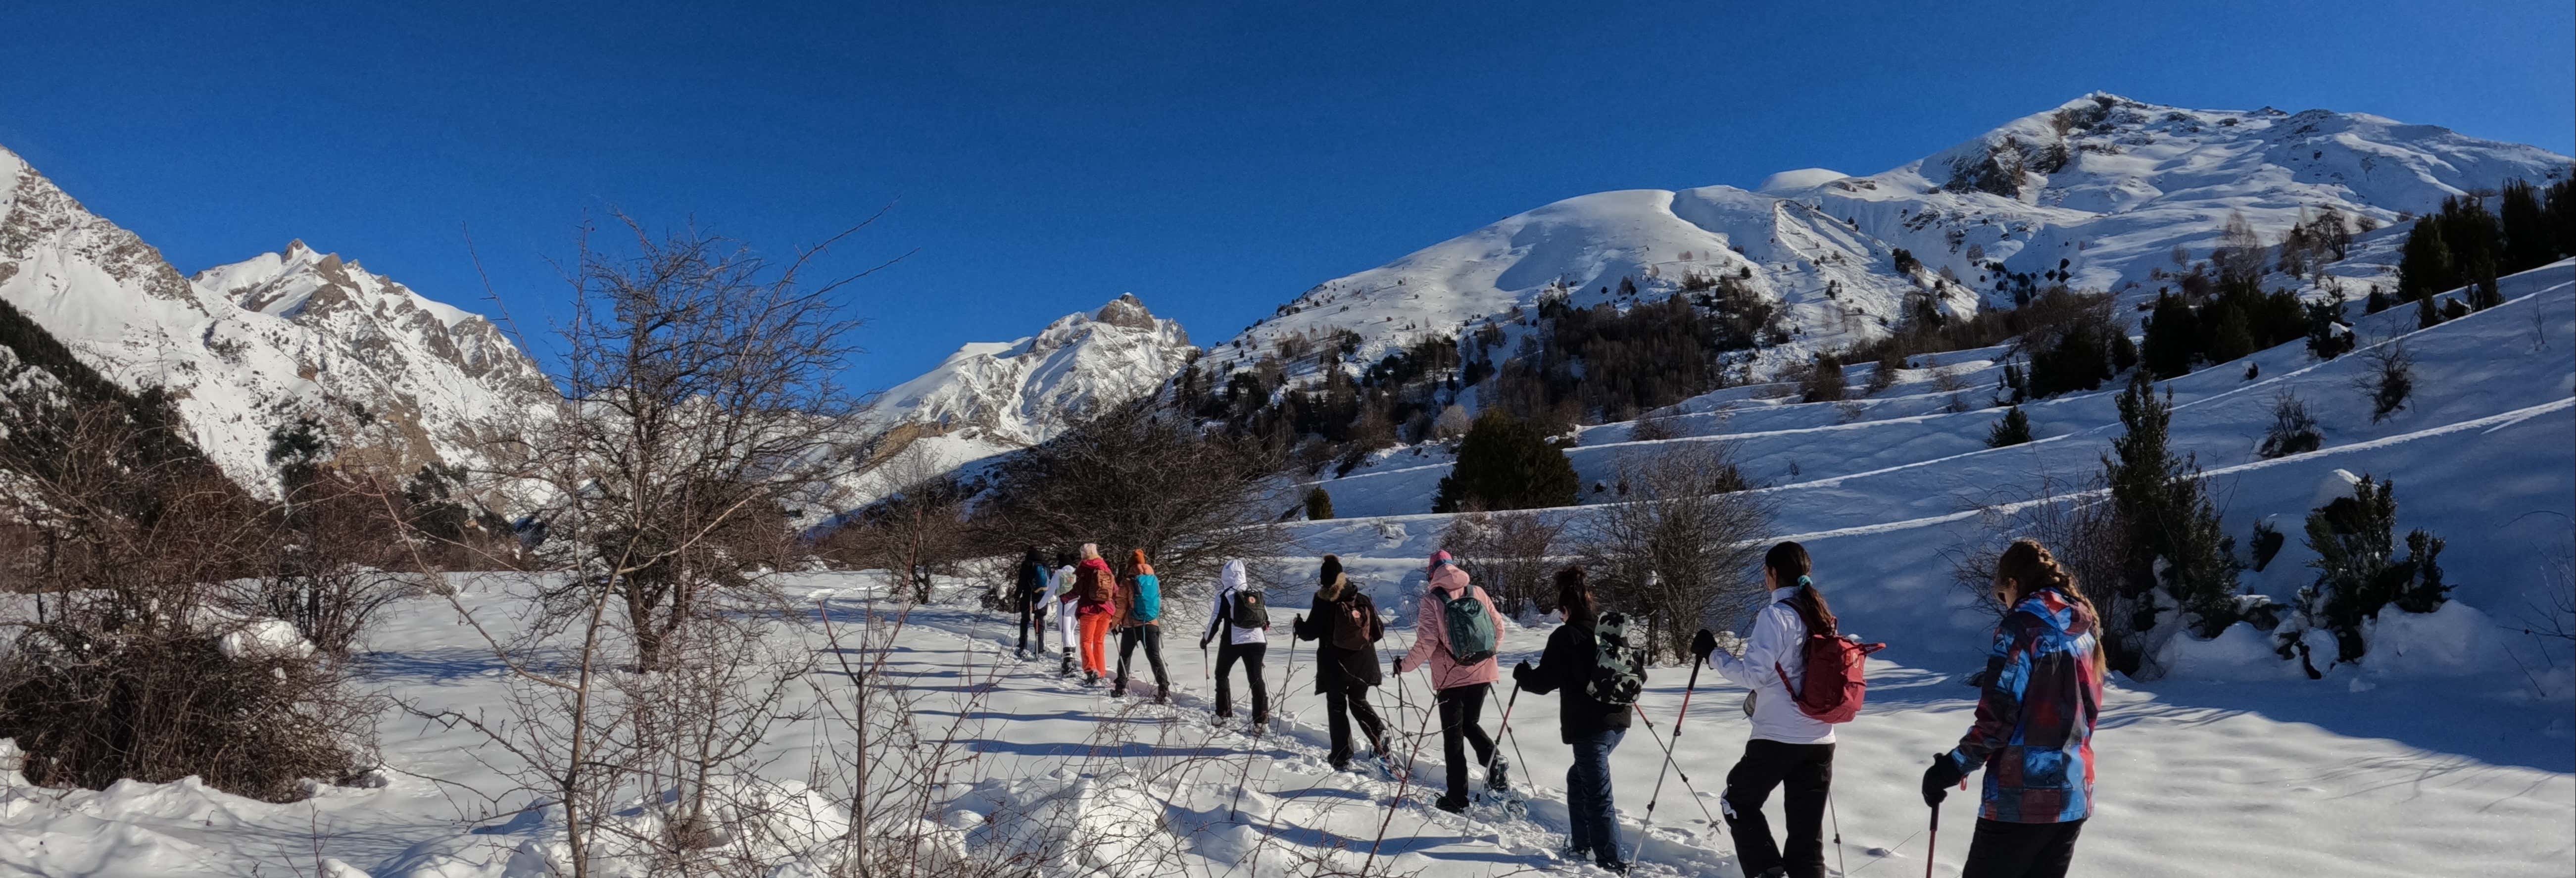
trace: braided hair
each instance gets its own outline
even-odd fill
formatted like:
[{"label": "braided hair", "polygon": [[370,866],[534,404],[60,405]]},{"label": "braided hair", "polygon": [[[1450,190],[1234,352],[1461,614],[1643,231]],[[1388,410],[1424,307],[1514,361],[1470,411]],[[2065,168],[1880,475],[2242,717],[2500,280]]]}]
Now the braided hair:
[{"label": "braided hair", "polygon": [[2098,612],[2073,575],[2048,549],[2036,540],[2025,538],[2016,540],[2003,551],[1996,563],[1996,583],[1998,591],[2008,591],[2008,604],[2016,605],[2036,590],[2055,589],[2069,602],[2080,606],[2089,615],[2099,619]]}]

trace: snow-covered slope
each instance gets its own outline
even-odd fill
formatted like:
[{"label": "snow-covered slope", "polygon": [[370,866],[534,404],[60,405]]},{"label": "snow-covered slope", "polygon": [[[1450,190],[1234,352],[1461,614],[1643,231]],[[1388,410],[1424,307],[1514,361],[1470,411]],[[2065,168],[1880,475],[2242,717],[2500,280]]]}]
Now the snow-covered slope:
[{"label": "snow-covered slope", "polygon": [[[2536,147],[2479,139],[2432,125],[2410,125],[2365,113],[2205,110],[2160,106],[2099,92],[2018,120],[1915,162],[1886,172],[1772,192],[1853,221],[1858,229],[1971,279],[1980,273],[1969,248],[2019,274],[2056,270],[2064,259],[2071,287],[2154,294],[2156,269],[2173,270],[2172,250],[2179,245],[2194,262],[2210,256],[2231,213],[2241,213],[2268,245],[2305,213],[2332,209],[2349,218],[2367,217],[2382,228],[2436,209],[2444,198],[2497,187],[2510,178],[2542,183],[2569,175],[2572,159]],[[2353,272],[2357,285],[2380,280],[2375,274]]]},{"label": "snow-covered slope", "polygon": [[[2384,229],[2357,242],[2346,263],[2330,268],[2355,296],[2392,274],[2401,218],[2433,210],[2445,196],[2493,188],[2514,177],[2541,183],[2568,175],[2572,159],[2529,146],[2476,139],[2441,128],[2352,113],[2190,110],[2095,94],[2023,119],[1894,170],[1861,178],[1815,167],[1773,174],[1754,192],[1723,186],[1678,191],[1630,190],[1575,197],[1503,220],[1377,268],[1324,282],[1211,352],[1218,362],[1248,362],[1283,337],[1349,329],[1363,336],[1357,356],[1365,363],[1422,336],[1455,336],[1555,288],[1569,288],[1578,307],[1615,297],[1623,277],[1635,281],[1641,298],[1662,298],[1692,276],[1751,272],[1752,287],[1787,304],[1799,350],[1875,337],[1896,319],[1909,291],[1937,288],[1951,309],[1975,307],[1977,290],[1992,304],[2009,304],[1987,262],[2033,276],[2066,268],[2069,286],[2151,297],[2177,246],[2194,262],[2208,258],[2232,214],[2240,213],[2267,245],[2303,215],[2330,209]],[[1924,267],[1899,274],[1891,255],[1907,249]],[[1934,279],[1947,269],[1955,284]]]},{"label": "snow-covered slope", "polygon": [[278,252],[184,277],[139,237],[90,212],[13,153],[0,148],[0,293],[99,372],[128,389],[163,387],[176,399],[199,447],[254,493],[274,490],[274,476],[265,459],[271,430],[305,416],[321,420],[339,447],[407,470],[434,459],[465,463],[475,457],[470,428],[517,424],[551,413],[555,395],[541,370],[483,317],[435,302],[338,256],[318,253],[297,242]]},{"label": "snow-covered slope", "polygon": [[1003,343],[974,343],[963,346],[933,370],[887,390],[865,415],[870,430],[895,440],[887,450],[912,447],[926,448],[940,471],[1053,438],[1090,415],[1151,394],[1188,362],[1195,349],[1177,321],[1155,317],[1135,295],[1123,294],[1094,312],[1065,314],[1035,335]]}]

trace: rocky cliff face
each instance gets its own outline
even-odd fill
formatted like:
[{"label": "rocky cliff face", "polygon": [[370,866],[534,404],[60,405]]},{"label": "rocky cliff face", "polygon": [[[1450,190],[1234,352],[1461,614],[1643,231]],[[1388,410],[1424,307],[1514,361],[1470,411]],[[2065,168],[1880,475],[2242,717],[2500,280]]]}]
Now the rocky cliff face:
[{"label": "rocky cliff face", "polygon": [[481,316],[433,301],[350,261],[294,243],[278,252],[184,276],[136,235],[92,213],[14,154],[0,149],[0,295],[94,370],[128,390],[159,388],[175,400],[198,445],[234,479],[253,492],[275,491],[275,476],[265,457],[271,433],[306,418],[319,423],[342,453],[405,470],[436,460],[475,464],[483,455],[482,431],[513,432],[553,413],[557,395],[539,367]]}]

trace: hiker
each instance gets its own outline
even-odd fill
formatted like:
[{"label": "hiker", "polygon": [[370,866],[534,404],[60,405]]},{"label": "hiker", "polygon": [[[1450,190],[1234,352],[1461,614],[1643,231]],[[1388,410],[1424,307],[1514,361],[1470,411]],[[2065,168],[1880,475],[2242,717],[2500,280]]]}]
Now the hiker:
[{"label": "hiker", "polygon": [[1118,616],[1119,645],[1115,677],[1111,692],[1113,697],[1124,697],[1128,685],[1130,662],[1138,646],[1142,646],[1157,684],[1156,704],[1169,704],[1169,681],[1161,650],[1161,633],[1159,623],[1161,604],[1159,580],[1141,548],[1132,551],[1129,575],[1124,578],[1118,604],[1123,610]]},{"label": "hiker", "polygon": [[1057,568],[1050,580],[1050,594],[1062,655],[1060,676],[1069,677],[1075,672],[1077,643],[1079,636],[1074,593],[1076,582],[1076,558],[1072,552],[1058,552]]},{"label": "hiker", "polygon": [[1017,653],[1023,659],[1031,656],[1031,637],[1036,634],[1037,650],[1044,650],[1042,625],[1044,613],[1039,602],[1051,585],[1049,571],[1039,550],[1034,545],[1026,547],[1018,570],[1014,598],[1019,614],[1019,642]]},{"label": "hiker", "polygon": [[1389,754],[1384,723],[1369,701],[1369,690],[1383,681],[1375,645],[1384,635],[1384,626],[1370,597],[1349,581],[1337,556],[1327,555],[1322,559],[1317,590],[1308,616],[1296,616],[1291,629],[1298,640],[1315,640],[1315,691],[1325,697],[1331,745],[1327,759],[1335,770],[1348,771],[1354,754],[1350,726],[1355,719],[1372,747],[1372,758],[1383,762]]},{"label": "hiker", "polygon": [[1501,644],[1503,619],[1483,590],[1474,586],[1445,550],[1432,555],[1425,590],[1416,615],[1416,638],[1410,650],[1394,659],[1394,673],[1401,674],[1428,664],[1440,719],[1447,770],[1447,791],[1434,805],[1450,812],[1463,811],[1468,803],[1466,747],[1472,744],[1478,764],[1487,765],[1487,787],[1493,790],[1507,790],[1507,766],[1480,725],[1481,709],[1491,685],[1500,678],[1496,655]]},{"label": "hiker", "polygon": [[[1722,805],[1746,875],[1756,878],[1823,878],[1825,871],[1822,825],[1831,781],[1835,737],[1832,723],[1807,715],[1795,702],[1784,681],[1805,679],[1805,647],[1809,632],[1838,632],[1836,619],[1811,578],[1811,557],[1798,542],[1781,542],[1765,553],[1762,580],[1771,602],[1755,616],[1749,637],[1740,641],[1740,653],[1729,649],[1701,650],[1724,678],[1746,687],[1752,734],[1740,759],[1728,774]],[[1775,787],[1782,788],[1786,844],[1776,843],[1761,809]],[[1700,643],[1715,645],[1705,631]]]},{"label": "hiker", "polygon": [[1081,545],[1081,558],[1075,573],[1076,614],[1081,638],[1080,647],[1086,686],[1097,686],[1108,671],[1106,660],[1106,636],[1118,613],[1116,602],[1118,587],[1115,576],[1093,542]]},{"label": "hiker", "polygon": [[[1568,860],[1589,854],[1596,864],[1615,873],[1626,872],[1612,794],[1609,758],[1629,727],[1634,692],[1642,690],[1645,668],[1619,649],[1625,642],[1625,618],[1610,614],[1620,631],[1605,643],[1606,628],[1582,568],[1570,565],[1554,575],[1563,622],[1549,637],[1538,666],[1522,661],[1512,671],[1517,687],[1538,694],[1561,691],[1560,732],[1562,742],[1573,748],[1573,762],[1566,774],[1570,840],[1563,853]],[[1606,704],[1593,693],[1616,690],[1627,692],[1628,703]]]},{"label": "hiker", "polygon": [[1252,710],[1250,725],[1256,729],[1267,724],[1269,716],[1263,665],[1267,639],[1266,595],[1247,581],[1244,564],[1240,559],[1227,561],[1221,572],[1210,623],[1199,644],[1203,651],[1221,631],[1227,638],[1219,645],[1214,672],[1216,692],[1216,719],[1223,720],[1233,717],[1229,675],[1232,666],[1239,662],[1245,667]]},{"label": "hiker", "polygon": [[1921,780],[1926,804],[1937,809],[1951,788],[1980,766],[1987,768],[1978,818],[1963,876],[1971,878],[2061,878],[2068,873],[2076,841],[2092,807],[2093,759],[2091,743],[2102,695],[2104,667],[2097,637],[2099,614],[2064,567],[2038,542],[2024,538],[2011,543],[1998,559],[1992,594],[2008,611],[1995,632],[1973,726],[1953,751],[1936,756]]}]

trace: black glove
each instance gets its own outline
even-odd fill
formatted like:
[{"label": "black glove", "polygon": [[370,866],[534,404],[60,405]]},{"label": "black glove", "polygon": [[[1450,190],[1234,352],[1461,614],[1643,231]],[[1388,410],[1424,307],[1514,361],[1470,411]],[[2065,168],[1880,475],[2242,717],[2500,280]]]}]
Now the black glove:
[{"label": "black glove", "polygon": [[1212,635],[1208,636],[1204,636],[1200,642],[1199,645],[1203,651],[1207,649],[1212,639]]},{"label": "black glove", "polygon": [[1966,775],[1947,754],[1935,755],[1932,764],[1923,775],[1922,790],[1927,806],[1937,808],[1945,798],[1950,788],[1960,783]]},{"label": "black glove", "polygon": [[1515,684],[1525,688],[1529,677],[1537,670],[1525,660],[1516,664],[1512,672]]},{"label": "black glove", "polygon": [[1716,639],[1710,630],[1703,628],[1695,635],[1690,648],[1698,661],[1704,664],[1708,662],[1710,657],[1717,647]]},{"label": "black glove", "polygon": [[1392,673],[1401,674],[1401,662],[1403,657],[1402,653],[1390,658],[1390,668]]}]

